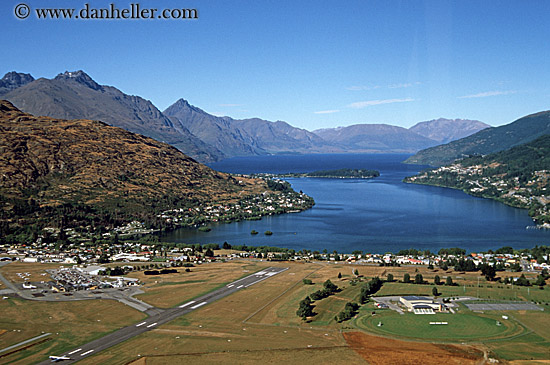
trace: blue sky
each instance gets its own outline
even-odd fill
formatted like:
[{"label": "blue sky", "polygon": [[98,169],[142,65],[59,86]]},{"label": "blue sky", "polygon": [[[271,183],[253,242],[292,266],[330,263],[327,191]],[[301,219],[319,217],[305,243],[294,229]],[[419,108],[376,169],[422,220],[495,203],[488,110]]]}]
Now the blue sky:
[{"label": "blue sky", "polygon": [[30,73],[35,77],[51,78],[62,72],[82,69],[99,83],[116,86],[124,92],[150,99],[161,111],[181,97],[210,113],[238,118],[258,117],[270,120],[284,120],[295,126],[311,130],[362,123],[385,123],[409,127],[420,121],[442,117],[480,120],[495,126],[508,123],[524,115],[550,109],[550,1],[467,1],[385,1],[221,1],[199,0],[180,1],[144,0],[139,2],[142,8],[197,8],[200,16],[195,20],[38,20],[33,12],[25,21],[14,17],[14,7],[23,1],[32,9],[44,7],[64,7],[81,9],[87,1],[93,7],[108,7],[111,2],[121,9],[128,7],[132,1],[114,0],[1,0],[0,21],[4,29],[0,62],[0,73],[15,71]]}]

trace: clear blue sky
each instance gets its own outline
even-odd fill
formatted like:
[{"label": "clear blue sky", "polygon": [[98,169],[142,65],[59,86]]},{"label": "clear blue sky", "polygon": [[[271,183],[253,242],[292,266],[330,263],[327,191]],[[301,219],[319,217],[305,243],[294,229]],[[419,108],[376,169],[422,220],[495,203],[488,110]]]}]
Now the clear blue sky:
[{"label": "clear blue sky", "polygon": [[116,86],[124,92],[150,99],[161,111],[181,97],[210,113],[238,118],[258,117],[270,120],[284,120],[293,125],[311,130],[360,123],[386,123],[409,127],[417,122],[441,117],[477,119],[495,126],[508,123],[522,116],[550,108],[550,1],[491,1],[485,0],[435,1],[365,1],[270,1],[266,0],[232,1],[189,0],[183,1],[142,0],[141,8],[197,8],[200,15],[198,20],[38,20],[33,12],[25,21],[14,17],[14,6],[24,1],[33,9],[43,7],[67,7],[81,9],[87,1],[94,7],[107,7],[111,2],[121,9],[128,7],[131,1],[63,0],[1,0],[0,21],[3,29],[0,73],[15,71],[30,73],[35,77],[51,78],[62,72],[82,69],[99,83]]}]

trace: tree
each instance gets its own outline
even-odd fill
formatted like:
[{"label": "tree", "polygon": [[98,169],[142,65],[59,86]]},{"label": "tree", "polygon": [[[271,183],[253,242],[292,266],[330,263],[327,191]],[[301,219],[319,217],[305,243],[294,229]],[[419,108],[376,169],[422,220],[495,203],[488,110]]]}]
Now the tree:
[{"label": "tree", "polygon": [[494,266],[487,264],[482,264],[481,271],[482,273],[488,281],[492,281],[495,279],[496,275],[496,271],[494,267]]},{"label": "tree", "polygon": [[222,247],[224,248],[222,249],[227,249],[225,250],[231,249],[232,246],[227,242],[224,242]]},{"label": "tree", "polygon": [[208,248],[205,253],[205,256],[208,257],[213,257],[214,255],[214,251],[213,253],[212,249]]},{"label": "tree", "polygon": [[477,268],[473,260],[471,260],[460,258],[454,267],[455,271],[477,271]]},{"label": "tree", "polygon": [[448,276],[446,279],[445,285],[449,286],[453,286],[453,281],[451,276]]},{"label": "tree", "polygon": [[436,297],[440,295],[440,293],[438,291],[437,287],[433,287],[432,292],[433,296]]},{"label": "tree", "polygon": [[409,283],[410,281],[410,275],[407,273],[405,273],[403,278],[403,282],[405,283]]},{"label": "tree", "polygon": [[505,246],[501,248],[500,248],[495,251],[496,254],[513,254],[514,252],[513,248],[509,246]]},{"label": "tree", "polygon": [[329,280],[331,279],[327,279],[323,284],[323,287],[328,290],[331,294],[336,292],[337,290],[338,292],[338,287]]},{"label": "tree", "polygon": [[515,283],[519,286],[531,286],[531,285],[530,281],[526,278],[524,274],[520,274],[522,275],[520,277],[516,279]]},{"label": "tree", "polygon": [[312,280],[308,279],[305,279],[304,277],[303,282],[305,285],[311,285],[313,284]]},{"label": "tree", "polygon": [[369,298],[369,296],[377,292],[382,286],[383,282],[377,277],[376,277],[371,280],[363,285],[361,289],[360,296],[360,302],[363,304],[367,302]]},{"label": "tree", "polygon": [[358,311],[359,305],[356,303],[352,302],[348,302],[345,306],[344,310],[338,314],[335,318],[338,322],[340,322],[351,319],[356,313],[357,309]]},{"label": "tree", "polygon": [[338,279],[341,279],[342,277],[342,275],[339,271],[338,275]]},{"label": "tree", "polygon": [[387,280],[388,282],[392,282],[394,281],[394,277],[393,274],[389,273],[388,275],[387,273]]},{"label": "tree", "polygon": [[359,275],[358,269],[355,269],[354,271],[354,275],[356,276],[360,276]]},{"label": "tree", "polygon": [[448,264],[445,262],[443,262],[440,264],[440,268],[445,271],[448,270]]},{"label": "tree", "polygon": [[536,281],[535,280],[535,285],[540,286],[538,287],[542,287],[546,284],[545,280],[545,277],[541,274],[542,275],[538,275]]},{"label": "tree", "polygon": [[306,320],[308,316],[309,317],[313,316],[314,314],[313,310],[314,306],[311,304],[311,300],[309,296],[306,296],[300,303],[297,311],[296,314],[304,320]]},{"label": "tree", "polygon": [[434,280],[434,284],[439,285],[441,285],[441,280],[439,276],[440,275],[435,275]]},{"label": "tree", "polygon": [[424,282],[422,274],[419,273],[415,275],[415,279],[414,283],[417,284],[423,284]]}]

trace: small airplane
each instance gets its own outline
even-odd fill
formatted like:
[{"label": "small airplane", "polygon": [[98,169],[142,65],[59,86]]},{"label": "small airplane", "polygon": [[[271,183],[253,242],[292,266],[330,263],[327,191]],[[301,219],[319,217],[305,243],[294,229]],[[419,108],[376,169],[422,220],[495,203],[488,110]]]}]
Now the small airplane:
[{"label": "small airplane", "polygon": [[51,362],[55,362],[67,360],[71,360],[71,358],[70,357],[62,356],[54,356],[52,355],[48,357],[53,361]]}]

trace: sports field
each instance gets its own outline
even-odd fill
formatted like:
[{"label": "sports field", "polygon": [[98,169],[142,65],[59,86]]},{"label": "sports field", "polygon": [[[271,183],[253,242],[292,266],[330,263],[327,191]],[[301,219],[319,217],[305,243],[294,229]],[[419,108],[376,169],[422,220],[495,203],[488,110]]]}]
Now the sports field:
[{"label": "sports field", "polygon": [[[418,315],[411,313],[400,315],[392,311],[384,311],[374,315],[366,314],[358,318],[355,322],[356,326],[369,332],[405,338],[410,338],[437,341],[459,342],[484,340],[514,336],[522,334],[525,330],[513,321],[504,320],[497,315],[493,315],[465,313],[458,313],[454,314],[446,313],[431,315]],[[430,324],[430,322],[446,322],[446,325],[438,324]]]}]

